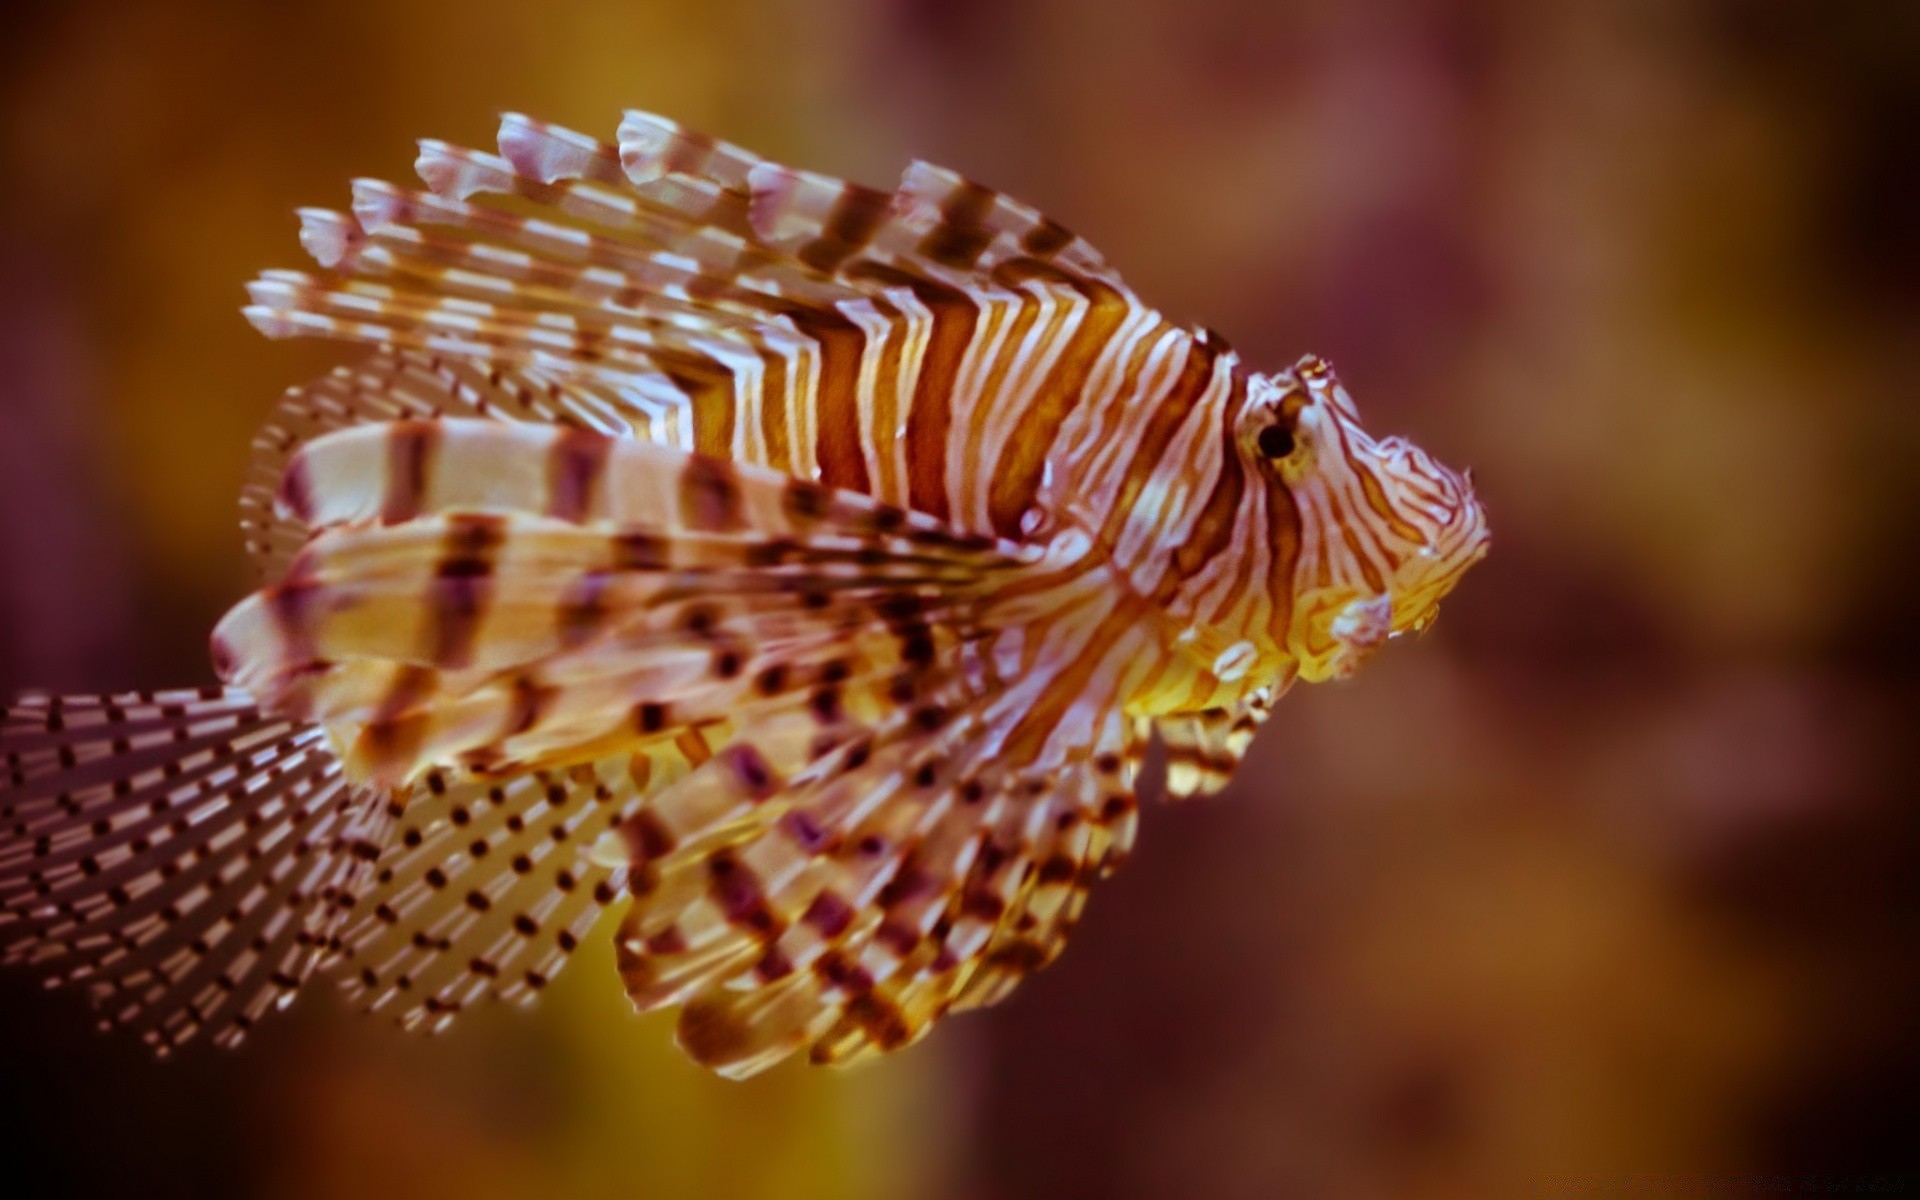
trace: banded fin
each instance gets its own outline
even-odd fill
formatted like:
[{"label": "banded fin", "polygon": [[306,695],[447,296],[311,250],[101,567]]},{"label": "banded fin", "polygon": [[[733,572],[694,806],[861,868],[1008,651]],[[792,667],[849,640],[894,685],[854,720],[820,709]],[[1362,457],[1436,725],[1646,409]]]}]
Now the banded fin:
[{"label": "banded fin", "polygon": [[560,772],[530,772],[492,780],[433,770],[410,790],[385,851],[354,898],[352,914],[331,942],[323,970],[337,977],[351,1001],[373,1011],[393,1011],[402,1027],[441,1030],[481,996],[527,1003],[554,979],[609,904],[624,894],[624,868],[609,869],[586,858],[595,840],[638,808],[649,767],[657,768],[656,780],[669,776],[670,743],[645,756],[626,755]]},{"label": "banded fin", "polygon": [[1271,712],[1273,700],[1270,690],[1263,688],[1252,692],[1234,709],[1216,707],[1157,718],[1153,723],[1165,747],[1167,762],[1166,789],[1169,798],[1177,800],[1217,794],[1230,783],[1256,732]]},{"label": "banded fin", "polygon": [[288,466],[298,448],[328,433],[365,424],[457,418],[588,429],[616,437],[690,443],[690,433],[675,421],[677,410],[652,403],[635,391],[558,378],[537,369],[485,368],[463,360],[397,351],[380,351],[358,365],[340,367],[309,384],[288,389],[257,436],[240,500],[241,524],[247,548],[264,577],[282,575],[313,531],[296,509],[276,506],[283,491],[297,494],[301,484],[286,479]]},{"label": "banded fin", "polygon": [[[467,360],[492,373],[524,372],[564,393],[589,389],[648,417],[622,433],[722,458],[759,464],[938,515],[956,528],[1017,538],[1044,482],[1047,446],[1072,432],[1075,408],[1113,405],[1194,336],[1144,307],[1090,246],[1031,208],[935,166],[915,164],[891,192],[781,166],[648,114],[628,113],[617,145],[513,114],[503,120],[495,153],[423,141],[417,167],[425,189],[357,181],[350,211],[302,210],[302,241],[322,270],[266,272],[251,285],[247,317],[270,336],[319,335],[372,344],[391,354]],[[962,427],[981,439],[978,469],[955,462],[947,442]]]},{"label": "banded fin", "polygon": [[[216,634],[223,672],[335,732],[352,775],[402,789],[419,814],[355,900],[353,925],[331,943],[343,980],[362,1001],[438,1027],[483,993],[520,996],[547,979],[599,909],[625,893],[634,897],[619,935],[621,974],[637,1006],[685,1005],[680,1038],[694,1056],[727,1073],[750,1074],[803,1046],[824,1062],[905,1046],[991,969],[998,993],[1051,957],[1077,917],[1088,862],[1125,837],[1130,805],[1103,807],[1128,779],[1115,715],[1090,720],[1103,733],[1078,751],[1027,728],[1035,681],[1009,691],[999,672],[1040,647],[993,652],[1007,625],[1048,619],[1108,594],[1098,580],[1027,548],[950,530],[931,517],[771,471],[580,430],[444,419],[355,427],[308,442],[291,460],[281,504],[318,530],[285,580],[235,609]],[[567,813],[560,838],[536,827]],[[1002,594],[1021,598],[989,616]]]},{"label": "banded fin", "polygon": [[215,630],[216,665],[231,682],[338,731],[351,775],[399,786],[429,763],[529,767],[590,760],[594,747],[634,736],[643,704],[670,702],[686,720],[721,712],[777,677],[768,694],[799,688],[833,662],[842,674],[932,662],[978,595],[1026,561],[1025,550],[947,531],[929,518],[771,472],[582,431],[476,422],[359,426],[308,444],[290,466],[283,506],[320,529],[286,578],[238,605]]},{"label": "banded fin", "polygon": [[[1032,208],[947,169],[919,161],[909,166],[895,192],[878,191],[826,175],[759,161],[748,174],[752,229],[763,243],[842,280],[900,272],[947,285],[997,291],[1015,278],[1048,270],[1064,280],[1095,284],[1129,296],[1125,283],[1084,240]],[[1024,263],[1025,270],[1009,277],[1002,269]]]},{"label": "banded fin", "polygon": [[769,814],[761,830],[724,846],[647,864],[664,880],[681,883],[640,892],[617,935],[623,979],[640,1008],[681,1003],[678,1042],[694,1059],[728,1076],[748,1077],[803,1049],[814,1062],[846,1064],[912,1044],[949,1010],[998,1000],[1025,974],[1051,961],[1077,920],[1091,879],[1118,862],[1131,835],[1132,799],[1119,759],[1105,754],[1040,773],[995,760],[993,697],[976,696],[931,728],[897,712],[857,738],[858,755],[830,757],[758,802]]},{"label": "banded fin", "polygon": [[0,780],[0,944],[5,962],[29,966],[53,983],[80,986],[101,1014],[103,1027],[130,1026],[162,1055],[202,1033],[221,1045],[233,1045],[274,1003],[285,1004],[311,971],[341,912],[339,902],[376,852],[387,814],[379,795],[349,786],[318,728],[264,715],[246,692],[210,690],[26,699],[0,709],[0,745],[7,773]]}]

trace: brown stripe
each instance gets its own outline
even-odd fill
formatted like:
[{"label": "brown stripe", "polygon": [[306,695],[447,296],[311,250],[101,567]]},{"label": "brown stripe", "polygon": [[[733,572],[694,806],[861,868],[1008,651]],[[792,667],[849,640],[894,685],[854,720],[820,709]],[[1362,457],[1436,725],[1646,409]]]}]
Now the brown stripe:
[{"label": "brown stripe", "polygon": [[1228,548],[1246,485],[1241,453],[1234,434],[1234,423],[1244,402],[1245,379],[1236,372],[1231,393],[1223,409],[1221,436],[1222,470],[1185,543],[1175,551],[1172,571],[1164,578],[1160,589],[1162,599],[1200,571],[1210,561]]},{"label": "brown stripe", "polygon": [[945,476],[952,417],[952,391],[981,314],[977,303],[960,290],[926,282],[912,284],[917,299],[929,310],[932,320],[911,401],[906,430],[909,499],[911,507],[943,521],[951,516]]},{"label": "brown stripe", "polygon": [[693,416],[694,450],[699,453],[724,458],[732,456],[736,410],[732,388],[732,375],[712,359],[686,355],[671,356],[680,366],[669,366],[667,354],[650,354],[655,364],[688,399]]},{"label": "brown stripe", "polygon": [[1009,761],[1028,761],[1027,756],[1036,755],[1057,726],[1065,707],[1085,695],[1095,673],[1126,639],[1126,635],[1148,617],[1148,601],[1130,598],[1116,605],[1101,621],[1078,654],[1058,670],[1047,693],[1021,716],[1018,723],[1004,741],[1002,753]]},{"label": "brown stripe", "polygon": [[903,483],[897,478],[893,450],[896,430],[900,428],[899,412],[901,399],[902,359],[910,325],[900,309],[881,298],[874,297],[871,302],[877,314],[884,318],[886,323],[873,376],[874,382],[869,397],[878,478],[870,490],[874,495],[892,504],[901,505],[909,502]]},{"label": "brown stripe", "polygon": [[[989,421],[1006,414],[1011,404],[1006,381],[1019,351],[1041,315],[1041,305],[1027,301],[1012,311],[1004,336],[991,327],[980,335],[987,340],[997,340],[1000,348],[988,365],[988,372],[981,385],[980,395],[991,399],[990,403],[978,405],[973,412],[972,428],[967,433],[970,445],[985,448],[985,427]],[[1029,426],[1029,417],[1048,403],[1044,385],[1027,400],[1028,408],[1018,415],[1016,426],[1007,444],[1000,448],[998,462],[1002,464],[1022,450],[1033,432]],[[1059,337],[1066,314],[1057,310],[1049,317],[1049,327],[1042,331],[1042,337]],[[1015,518],[1016,538],[1018,534],[1019,517],[1025,513],[1024,507]]]},{"label": "brown stripe", "polygon": [[733,532],[743,527],[742,500],[739,484],[732,467],[724,461],[703,455],[694,455],[689,458],[680,480],[681,521],[684,526],[698,532]]},{"label": "brown stripe", "polygon": [[386,475],[381,514],[382,521],[390,524],[406,521],[418,515],[427,490],[430,460],[441,436],[441,429],[435,421],[403,421],[394,423],[388,431]]},{"label": "brown stripe", "polygon": [[822,228],[822,235],[801,248],[796,255],[803,263],[831,275],[870,242],[890,211],[893,195],[846,184]]},{"label": "brown stripe", "polygon": [[606,571],[593,570],[585,573],[571,584],[561,602],[557,616],[559,642],[566,649],[576,648],[588,641],[600,630],[609,614],[604,595],[610,577]]},{"label": "brown stripe", "polygon": [[849,927],[855,916],[854,909],[844,900],[831,890],[823,890],[814,899],[801,917],[802,921],[811,926],[827,939],[835,939]]},{"label": "brown stripe", "polygon": [[780,788],[780,780],[755,746],[746,742],[739,742],[727,747],[719,757],[725,760],[736,780],[747,796],[756,802],[765,801]]},{"label": "brown stripe", "polygon": [[585,522],[594,511],[594,493],[601,479],[612,445],[611,439],[583,429],[563,428],[554,442],[548,459],[549,516],[576,523]]},{"label": "brown stripe", "polygon": [[[735,1059],[752,1044],[752,1029],[718,1001],[698,999],[681,1010],[676,1029],[676,1040],[689,1057],[701,1065],[712,1067]],[[629,982],[629,991],[638,991],[637,985]]]},{"label": "brown stripe", "polygon": [[787,410],[788,362],[785,355],[762,349],[758,354],[762,362],[761,415],[761,429],[766,448],[766,463],[789,474],[795,469],[790,448]]},{"label": "brown stripe", "polygon": [[875,929],[874,940],[892,951],[896,957],[903,959],[912,953],[921,940],[920,931],[915,927],[902,922],[889,919],[884,921]]},{"label": "brown stripe", "polygon": [[547,708],[558,693],[558,689],[541,685],[529,676],[523,675],[515,678],[512,687],[512,702],[504,736],[511,737],[526,733],[534,727],[543,711]]},{"label": "brown stripe", "polygon": [[1386,591],[1386,583],[1373,559],[1359,543],[1352,521],[1342,519],[1339,524],[1341,536],[1351,557],[1358,563],[1365,581],[1372,592],[1378,594]]},{"label": "brown stripe", "polygon": [[1075,235],[1057,222],[1043,217],[1040,222],[1027,231],[1021,240],[1022,249],[1028,254],[1039,259],[1051,259],[1074,240]]},{"label": "brown stripe", "polygon": [[1079,872],[1079,864],[1072,856],[1057,851],[1041,864],[1036,875],[1037,883],[1042,886],[1065,883],[1075,879]]},{"label": "brown stripe", "polygon": [[630,861],[636,864],[643,864],[663,858],[675,848],[678,840],[657,814],[643,807],[622,825],[621,834],[628,848]]},{"label": "brown stripe", "polygon": [[670,547],[666,539],[660,536],[643,532],[617,534],[613,540],[613,570],[625,572],[663,570],[669,565]]},{"label": "brown stripe", "polygon": [[994,236],[982,223],[994,204],[997,193],[971,181],[961,180],[941,204],[942,220],[918,246],[919,253],[932,260],[961,270],[971,269]]},{"label": "brown stripe", "polygon": [[690,765],[697,767],[712,758],[712,751],[701,729],[697,727],[688,727],[674,738],[674,745]]},{"label": "brown stripe", "polygon": [[408,775],[416,762],[427,731],[427,718],[424,713],[404,717],[377,718],[366,725],[357,738],[350,758],[358,769],[376,782],[388,785],[397,784]]},{"label": "brown stripe", "polygon": [[1291,490],[1274,474],[1266,490],[1267,529],[1266,542],[1272,560],[1267,590],[1273,606],[1269,628],[1276,643],[1283,647],[1289,644],[1291,636],[1293,598],[1295,593],[1294,578],[1302,542],[1301,514]]},{"label": "brown stripe", "polygon": [[866,969],[851,959],[842,950],[834,949],[824,953],[815,961],[814,968],[815,974],[831,986],[851,995],[863,995],[874,987],[873,977]]},{"label": "brown stripe", "polygon": [[1020,422],[1019,434],[1010,441],[996,466],[988,501],[993,528],[1003,537],[1020,538],[1020,522],[1037,495],[1049,452],[1065,419],[1082,398],[1095,363],[1132,308],[1124,295],[1101,284],[1079,281],[1041,263],[1015,263],[1014,277],[1043,278],[1070,285],[1088,300],[1089,308]]},{"label": "brown stripe", "polygon": [[[317,580],[295,574],[268,590],[264,595],[277,633],[282,642],[281,653],[285,667],[299,668],[317,660],[316,626],[324,616],[327,588]],[[227,677],[237,666],[232,648],[216,641],[215,650],[216,663],[225,662],[222,678]]]},{"label": "brown stripe", "polygon": [[714,853],[708,860],[709,894],[731,924],[747,929],[768,940],[778,937],[785,927],[768,905],[758,879],[731,851],[723,850]]},{"label": "brown stripe", "polygon": [[310,523],[313,511],[310,473],[304,454],[296,454],[288,465],[280,481],[275,505],[288,515],[304,524]]},{"label": "brown stripe", "polygon": [[801,332],[814,340],[819,350],[818,383],[814,400],[817,431],[815,453],[820,482],[827,486],[865,493],[869,488],[859,417],[859,390],[861,365],[866,345],[865,334],[849,319],[835,311],[805,310],[791,314]]},{"label": "brown stripe", "polygon": [[1026,974],[1045,966],[1050,957],[1045,947],[1020,938],[997,946],[986,954],[985,966],[1011,971],[1018,974]]},{"label": "brown stripe", "polygon": [[1110,548],[1116,543],[1145,485],[1153,476],[1178,430],[1208,388],[1219,352],[1218,346],[1205,338],[1190,341],[1186,360],[1180,374],[1164,394],[1155,402],[1152,414],[1141,436],[1109,510],[1101,541]]},{"label": "brown stripe", "polygon": [[1394,533],[1404,540],[1418,544],[1425,540],[1420,531],[1405,520],[1390,502],[1373,470],[1348,455],[1349,465],[1359,480],[1368,506],[1387,523]]},{"label": "brown stripe", "polygon": [[770,983],[794,974],[795,968],[791,960],[776,946],[770,945],[753,967],[754,974],[761,983]]},{"label": "brown stripe", "polygon": [[437,565],[431,619],[433,641],[427,660],[445,669],[459,669],[469,665],[490,589],[495,553],[504,538],[504,522],[496,516],[459,513],[450,519],[443,557]]},{"label": "brown stripe", "polygon": [[961,913],[990,924],[998,921],[1005,911],[1005,903],[999,895],[985,887],[976,885],[968,887],[962,896],[960,908]]}]

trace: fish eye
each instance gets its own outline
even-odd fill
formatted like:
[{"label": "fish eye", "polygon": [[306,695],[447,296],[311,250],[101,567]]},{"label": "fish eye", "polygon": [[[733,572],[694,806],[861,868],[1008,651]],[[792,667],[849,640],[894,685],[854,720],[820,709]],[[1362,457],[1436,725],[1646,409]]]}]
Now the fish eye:
[{"label": "fish eye", "polygon": [[1269,459],[1281,459],[1291,454],[1296,446],[1296,438],[1291,424],[1283,421],[1277,421],[1260,430],[1256,437],[1256,443],[1260,452]]}]

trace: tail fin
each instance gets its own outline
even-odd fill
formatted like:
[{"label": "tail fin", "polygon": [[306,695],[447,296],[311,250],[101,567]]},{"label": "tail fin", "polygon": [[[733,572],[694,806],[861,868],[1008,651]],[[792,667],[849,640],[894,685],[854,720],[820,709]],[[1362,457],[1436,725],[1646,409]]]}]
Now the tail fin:
[{"label": "tail fin", "polygon": [[264,715],[244,691],[215,689],[24,700],[0,708],[0,961],[36,968],[49,984],[82,986],[107,1027],[130,1026],[161,1054],[203,1032],[225,1046],[238,1041],[272,1002],[283,1006],[312,970],[350,901],[350,886],[375,855],[388,810],[382,795],[349,785],[319,728]]}]

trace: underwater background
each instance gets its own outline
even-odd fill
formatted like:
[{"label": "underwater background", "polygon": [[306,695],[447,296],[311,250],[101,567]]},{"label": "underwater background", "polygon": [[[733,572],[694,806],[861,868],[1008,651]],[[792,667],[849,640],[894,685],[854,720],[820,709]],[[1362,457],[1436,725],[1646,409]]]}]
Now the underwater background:
[{"label": "underwater background", "polygon": [[579,2],[28,0],[0,15],[0,692],[209,683],[205,633],[249,584],[233,504],[254,430],[279,391],[357,353],[340,345],[266,342],[240,318],[241,284],[262,267],[299,265],[293,207],[344,204],[351,176],[408,177],[417,135],[487,146],[505,109],[610,137],[623,107],[644,107],[789,163],[885,186],[924,156],[1035,204],[1093,240],[1151,305],[1222,332],[1253,365],[1276,370],[1310,350],[1334,361],[1369,424],[1473,468],[1495,543],[1426,636],[1392,647],[1355,680],[1291,693],[1225,797],[1147,809],[1134,860],[1098,890],[1066,956],[995,1010],[945,1023],[921,1046],[848,1074],[788,1065],[743,1085],[713,1078],[671,1048],[671,1016],[633,1017],[599,937],[532,1010],[485,1009],[427,1041],[351,1013],[321,984],[232,1055],[203,1048],[157,1066],[134,1040],[98,1037],[79,997],[0,976],[0,1115],[9,1195],[397,1197],[1413,1197],[1604,1194],[1630,1172],[1706,1181],[1910,1167],[1920,1053],[1920,823],[1910,758],[1920,655],[1912,595],[1920,524],[1920,8],[1840,0],[1297,0],[587,0]]}]

